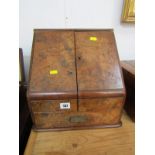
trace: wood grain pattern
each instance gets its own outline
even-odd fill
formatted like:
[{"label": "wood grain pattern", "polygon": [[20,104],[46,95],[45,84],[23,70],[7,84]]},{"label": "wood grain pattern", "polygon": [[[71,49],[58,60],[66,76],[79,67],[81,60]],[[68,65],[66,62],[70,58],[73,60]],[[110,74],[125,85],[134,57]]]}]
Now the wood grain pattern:
[{"label": "wood grain pattern", "polygon": [[[41,113],[46,112],[46,113],[49,112],[56,112],[54,113],[63,112],[61,113],[70,112],[77,112],[77,99],[71,99],[67,100],[48,100],[32,101],[30,102],[31,106],[33,112],[43,112]],[[64,103],[62,102],[69,102],[70,104],[70,109],[66,109],[64,110],[60,109],[60,103]]]},{"label": "wood grain pattern", "polygon": [[[57,96],[61,96],[61,99],[63,99],[63,93],[65,94],[64,97],[68,95],[69,93],[69,97],[73,98],[77,98],[77,92],[76,75],[75,62],[74,39],[74,35],[73,31],[48,31],[44,30],[46,31],[35,31],[34,36],[33,48],[33,52],[32,63],[30,73],[29,86],[28,97],[30,98],[36,96],[36,99],[38,96],[42,96],[42,98],[46,97],[50,97],[52,99],[57,99]],[[50,75],[50,70],[57,70],[58,74],[54,75]]]},{"label": "wood grain pattern", "polygon": [[24,155],[134,155],[135,133],[135,126],[134,124],[126,114],[124,114],[122,118],[123,126],[120,128],[98,129],[83,130],[56,132],[34,132],[32,129],[31,133]]},{"label": "wood grain pattern", "polygon": [[[123,84],[121,78],[122,80],[119,64],[119,62],[117,58],[117,51],[114,38],[113,31],[92,31],[82,32],[78,31],[80,32],[75,32],[76,48],[76,54],[77,70],[78,92],[79,99],[80,98],[88,98],[92,96],[95,92],[98,92],[101,98],[103,92],[108,90],[114,92],[119,89],[122,89],[122,94],[123,92]],[[91,42],[90,38],[95,36],[96,40]],[[89,92],[89,96],[85,96],[88,95],[84,92]]]},{"label": "wood grain pattern", "polygon": [[[40,129],[55,129],[59,130],[59,128],[67,128],[65,130],[68,128],[81,127],[86,127],[90,128],[91,127],[98,126],[107,127],[107,125],[111,125],[112,128],[112,125],[120,124],[120,109],[118,113],[113,111],[116,109],[114,109],[109,112],[104,113],[106,114],[99,112],[81,112],[75,113],[77,112],[67,113],[63,113],[65,114],[59,113],[34,113],[35,124],[35,128],[39,130]],[[84,117],[87,119],[84,121],[76,122],[72,122],[70,121],[71,117],[77,117],[79,116]]]},{"label": "wood grain pattern", "polygon": [[109,110],[115,109],[117,112],[117,109],[121,109],[123,102],[124,97],[104,97],[104,98],[88,99],[80,99],[78,100],[79,104],[79,111],[84,112],[103,112],[105,115],[105,111],[107,110],[111,111]]},{"label": "wood grain pattern", "polygon": [[[31,102],[31,105],[34,116],[34,123],[36,129],[64,128],[77,127],[84,126],[82,127],[99,126],[115,125],[120,123],[120,119],[122,111],[123,102],[124,98],[122,97],[112,97],[114,98],[110,98],[88,99],[78,99],[79,107],[77,111],[77,104],[75,99],[71,103],[71,109],[65,110],[61,110],[59,107],[59,103],[61,103],[62,102],[58,100],[52,101],[37,101]],[[81,117],[79,121],[73,122],[71,121],[72,117],[74,119],[79,119],[79,117]]]},{"label": "wood grain pattern", "polygon": [[[32,50],[31,65],[30,72],[28,94],[29,106],[35,129],[48,129],[81,127],[100,126],[107,127],[119,125],[125,98],[125,90],[116,45],[113,30],[89,30],[85,31],[81,30],[35,30]],[[63,101],[71,101],[71,110],[60,110],[59,105]],[[57,70],[57,74],[53,75],[49,74],[51,70]],[[90,39],[91,37],[95,37],[95,41]]]}]

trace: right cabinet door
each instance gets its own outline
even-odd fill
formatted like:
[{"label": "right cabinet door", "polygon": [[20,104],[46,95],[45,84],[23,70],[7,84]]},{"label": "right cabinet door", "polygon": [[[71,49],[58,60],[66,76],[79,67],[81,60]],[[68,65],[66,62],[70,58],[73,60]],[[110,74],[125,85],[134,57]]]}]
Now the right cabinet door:
[{"label": "right cabinet door", "polygon": [[[119,60],[116,45],[113,31],[103,30],[101,31],[79,31],[75,32],[76,54],[77,74],[78,94],[79,98],[83,98],[84,97],[86,98],[98,92],[104,92],[111,91],[115,92],[117,90],[123,90],[124,86],[123,85],[120,66],[119,64]],[[89,93],[89,96],[84,96],[84,95]]]}]

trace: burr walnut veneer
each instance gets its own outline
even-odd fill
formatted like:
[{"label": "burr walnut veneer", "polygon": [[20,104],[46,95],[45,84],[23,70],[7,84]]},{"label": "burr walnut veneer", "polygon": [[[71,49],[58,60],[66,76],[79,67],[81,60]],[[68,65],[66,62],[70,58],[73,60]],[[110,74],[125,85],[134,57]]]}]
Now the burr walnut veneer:
[{"label": "burr walnut veneer", "polygon": [[76,129],[108,127],[117,127],[121,125],[121,118],[123,106],[125,98],[125,90],[116,45],[113,30],[44,30],[38,29],[40,30],[34,30],[34,34],[31,58],[31,62],[29,78],[29,86],[27,95],[29,103],[29,106],[34,125],[34,129],[39,130],[61,130]]}]

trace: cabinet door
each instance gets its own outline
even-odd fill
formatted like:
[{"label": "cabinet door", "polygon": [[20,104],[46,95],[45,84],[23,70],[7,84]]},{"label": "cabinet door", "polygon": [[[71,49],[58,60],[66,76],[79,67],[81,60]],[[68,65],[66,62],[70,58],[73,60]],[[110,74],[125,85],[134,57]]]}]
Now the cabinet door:
[{"label": "cabinet door", "polygon": [[34,33],[34,38],[32,52],[31,64],[30,73],[30,81],[28,94],[30,99],[46,99],[48,100],[65,99],[71,98],[76,99],[77,97],[77,88],[76,79],[75,56],[74,35],[74,31],[54,30],[35,30]]},{"label": "cabinet door", "polygon": [[76,51],[77,72],[78,94],[79,98],[90,98],[94,96],[95,97],[102,97],[105,95],[109,94],[122,93],[124,88],[122,80],[121,70],[120,68],[118,55],[115,40],[114,35],[112,30],[102,30],[98,31],[75,31]]}]

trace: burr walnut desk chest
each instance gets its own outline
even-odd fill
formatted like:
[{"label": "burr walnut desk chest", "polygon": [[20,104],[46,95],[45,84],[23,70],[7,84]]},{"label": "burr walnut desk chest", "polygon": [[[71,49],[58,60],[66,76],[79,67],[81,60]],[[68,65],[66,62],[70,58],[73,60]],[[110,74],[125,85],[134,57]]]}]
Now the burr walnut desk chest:
[{"label": "burr walnut desk chest", "polygon": [[117,127],[121,125],[121,118],[123,106],[125,98],[125,89],[115,41],[113,30],[49,30],[39,29],[34,31],[34,35],[32,49],[30,70],[29,79],[29,85],[27,94],[29,106],[35,130],[57,130],[80,129],[90,128],[113,127]]}]

